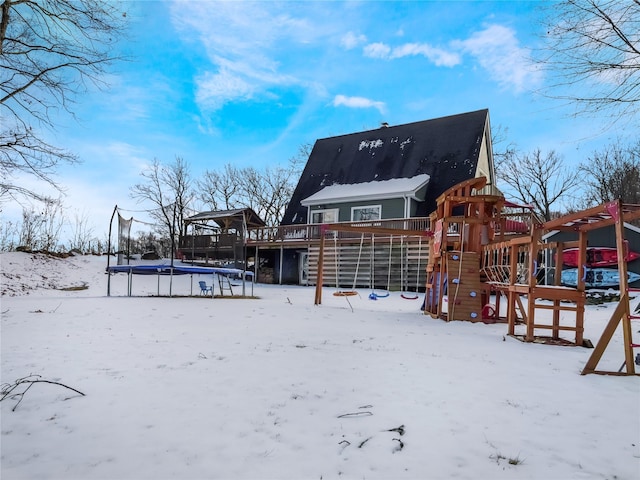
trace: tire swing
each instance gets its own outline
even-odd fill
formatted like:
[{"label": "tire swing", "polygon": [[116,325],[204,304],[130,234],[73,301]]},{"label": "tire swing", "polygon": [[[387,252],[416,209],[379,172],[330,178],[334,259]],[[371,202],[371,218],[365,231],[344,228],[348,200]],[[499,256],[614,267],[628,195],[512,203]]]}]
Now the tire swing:
[{"label": "tire swing", "polygon": [[422,236],[420,236],[419,239],[418,258],[418,262],[416,275],[416,279],[415,294],[402,293],[401,298],[409,300],[415,300],[419,298],[418,292],[419,284],[420,267],[422,247]]},{"label": "tire swing", "polygon": [[372,256],[371,269],[372,275],[371,286],[372,290],[369,296],[369,300],[376,300],[380,298],[384,298],[389,297],[390,294],[389,289],[390,285],[391,269],[392,247],[392,235],[390,238],[389,257],[388,264],[387,287],[386,292],[382,293],[377,293],[375,290],[375,250],[374,237],[372,233]]},{"label": "tire swing", "polygon": [[[337,238],[338,232],[334,230],[334,262],[335,266],[336,286],[336,291],[332,294],[335,296],[340,296],[344,297],[353,296],[357,295],[358,293],[355,289],[355,277],[354,280],[354,286],[352,290],[341,290],[339,286],[338,258],[339,254],[337,244]],[[356,278],[357,276],[357,272],[360,261],[360,253],[362,249],[362,238],[361,240],[360,250],[358,258],[358,262],[356,266]]]}]

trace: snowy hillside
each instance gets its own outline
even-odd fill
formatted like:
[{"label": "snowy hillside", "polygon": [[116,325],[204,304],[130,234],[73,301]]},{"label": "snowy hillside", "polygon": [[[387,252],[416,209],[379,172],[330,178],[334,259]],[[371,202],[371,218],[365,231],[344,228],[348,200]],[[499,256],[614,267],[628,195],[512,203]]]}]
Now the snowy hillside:
[{"label": "snowy hillside", "polygon": [[[2,400],[1,479],[383,479],[640,479],[640,377],[580,376],[591,349],[525,344],[506,336],[506,325],[440,321],[421,314],[418,300],[404,300],[397,294],[373,302],[366,291],[348,299],[331,295],[333,289],[325,288],[322,306],[313,306],[314,287],[255,285],[257,299],[199,298],[198,277],[173,277],[171,289],[178,298],[159,298],[151,295],[168,293],[170,278],[151,275],[133,277],[133,297],[127,297],[127,276],[119,273],[111,278],[111,297],[107,297],[106,258],[89,256],[60,259],[22,253],[0,254],[2,383],[11,385],[30,374],[74,388],[85,396],[53,383],[36,383],[22,396]],[[585,337],[596,343],[616,304],[587,306]],[[617,370],[623,360],[622,338],[617,332],[602,361],[604,369]]]}]

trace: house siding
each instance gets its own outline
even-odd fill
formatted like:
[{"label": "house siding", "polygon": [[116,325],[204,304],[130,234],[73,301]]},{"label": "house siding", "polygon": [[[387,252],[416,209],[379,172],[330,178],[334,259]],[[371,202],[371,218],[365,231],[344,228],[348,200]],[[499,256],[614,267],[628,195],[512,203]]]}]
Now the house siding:
[{"label": "house siding", "polygon": [[486,177],[489,185],[493,184],[494,175],[493,162],[489,159],[493,158],[491,137],[487,134],[490,130],[488,116],[487,119],[485,129],[485,136],[483,134],[481,146],[478,157],[478,162],[475,176],[479,177],[483,176]]},{"label": "house siding", "polygon": [[[390,243],[389,237],[376,239],[375,246],[369,242],[362,246],[357,243],[349,244],[328,244],[324,250],[323,285],[338,289],[371,288],[394,291],[405,291],[424,292],[426,281],[426,269],[429,259],[429,245],[427,241],[394,238]],[[319,248],[315,245],[309,248],[309,285],[315,285],[317,281]]]},{"label": "house siding", "polygon": [[351,221],[351,211],[352,207],[356,207],[368,205],[381,205],[382,209],[381,213],[382,219],[404,218],[404,199],[387,199],[383,200],[370,200],[354,202],[349,202],[330,204],[325,204],[311,207],[311,212],[319,210],[332,209],[339,208],[339,217],[338,221],[343,222],[347,222]]}]

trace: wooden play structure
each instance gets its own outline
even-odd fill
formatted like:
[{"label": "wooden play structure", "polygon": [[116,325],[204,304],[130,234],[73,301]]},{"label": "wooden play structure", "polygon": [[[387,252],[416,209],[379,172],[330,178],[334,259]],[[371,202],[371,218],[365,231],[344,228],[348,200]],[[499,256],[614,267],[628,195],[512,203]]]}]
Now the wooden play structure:
[{"label": "wooden play structure", "polygon": [[[504,197],[477,193],[485,186],[486,180],[477,178],[459,184],[444,192],[437,200],[437,207],[431,217],[434,233],[430,246],[424,313],[447,321],[458,320],[492,322],[507,321],[509,335],[524,341],[559,345],[592,346],[589,340],[584,339],[585,285],[587,270],[579,277],[575,288],[561,285],[562,255],[565,248],[578,248],[578,265],[585,265],[587,257],[587,233],[592,230],[615,224],[621,299],[582,373],[615,373],[595,370],[618,325],[622,323],[625,351],[625,374],[635,375],[632,349],[640,346],[632,341],[630,320],[640,318],[631,314],[625,257],[623,223],[640,218],[640,206],[613,202],[542,223],[533,213],[516,221],[508,217],[503,210],[505,203]],[[577,232],[578,241],[543,243],[542,238],[545,233],[564,230]],[[506,298],[506,313],[500,315],[501,298]],[[572,339],[562,337],[568,332],[572,334]],[[542,315],[542,311],[551,311],[551,315]]]},{"label": "wooden play structure", "polygon": [[[640,219],[640,205],[624,204],[617,200],[547,222],[543,225],[544,231],[560,230],[577,232],[578,236],[577,246],[579,250],[578,256],[580,265],[586,265],[587,235],[589,231],[615,224],[615,232],[618,263],[620,299],[616,308],[613,313],[581,374],[636,375],[633,354],[633,348],[640,348],[640,344],[633,342],[631,321],[640,319],[640,316],[631,314],[627,267],[625,259],[624,223]],[[596,369],[618,326],[622,327],[624,353],[625,361],[620,371],[615,372]],[[585,267],[584,273],[578,280],[578,289],[583,288],[587,271]],[[564,248],[570,246],[566,243],[557,247],[559,256]],[[563,264],[560,256],[557,264]]]},{"label": "wooden play structure", "polygon": [[[590,346],[583,338],[584,328],[584,307],[586,298],[584,278],[579,279],[576,288],[561,286],[561,268],[554,268],[553,261],[562,266],[563,243],[542,243],[541,236],[546,229],[544,225],[533,223],[530,235],[483,246],[483,256],[482,270],[486,277],[487,289],[496,295],[496,316],[499,316],[499,299],[505,294],[507,298],[507,312],[508,334],[527,342],[551,343],[581,346]],[[551,320],[542,321],[542,316],[535,313],[540,310],[552,310]],[[574,336],[572,342],[560,336],[562,332],[572,332]],[[516,326],[521,323],[525,325],[524,333],[517,334]],[[549,272],[553,275],[552,284],[550,278]]]},{"label": "wooden play structure", "polygon": [[[430,217],[431,231],[382,228],[369,225],[323,225],[318,257],[315,305],[321,305],[324,267],[326,263],[326,238],[339,232],[360,237],[359,266],[364,235],[370,235],[372,256],[374,237],[385,239],[389,255],[388,276],[390,272],[394,238],[418,237],[428,243],[429,260],[426,266],[424,313],[448,321],[457,320],[488,323],[507,322],[509,335],[522,341],[548,344],[593,347],[590,341],[584,338],[586,292],[588,232],[614,224],[618,263],[620,300],[581,374],[636,375],[632,348],[640,348],[632,339],[631,321],[640,317],[631,313],[623,223],[640,219],[640,205],[625,204],[615,201],[545,222],[540,221],[530,209],[520,206],[521,212],[514,212],[512,206],[500,195],[485,194],[486,179],[482,177],[465,181],[451,188],[438,197],[436,209]],[[598,370],[598,365],[618,326],[622,327],[625,362],[618,372]],[[578,276],[575,287],[562,285],[563,251],[575,248],[582,274]],[[559,242],[542,242],[545,234],[558,231],[574,232],[578,240]],[[506,300],[506,312],[501,312],[501,300]],[[338,295],[348,295],[349,291],[337,291]],[[358,280],[358,271],[356,266],[354,286]],[[336,279],[340,268],[335,264]]]},{"label": "wooden play structure", "polygon": [[[431,223],[434,227],[434,234],[430,246],[430,258],[427,267],[427,280],[424,312],[448,320],[458,320],[481,321],[483,308],[486,303],[486,293],[483,288],[480,274],[482,246],[495,238],[496,225],[501,221],[500,214],[505,201],[503,196],[479,194],[478,192],[485,187],[487,181],[484,176],[465,181],[444,192],[437,200],[436,209],[430,217]],[[448,294],[445,298],[445,290]]]}]

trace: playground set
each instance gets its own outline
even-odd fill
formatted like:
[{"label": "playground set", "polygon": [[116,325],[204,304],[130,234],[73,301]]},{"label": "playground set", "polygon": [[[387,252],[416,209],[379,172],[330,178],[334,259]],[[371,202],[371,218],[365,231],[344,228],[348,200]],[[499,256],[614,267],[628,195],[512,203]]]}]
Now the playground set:
[{"label": "playground set", "polygon": [[[485,185],[484,179],[478,178],[457,185],[440,196],[431,219],[435,232],[432,242],[426,289],[425,312],[442,319],[492,322],[507,320],[509,336],[528,342],[592,347],[591,342],[583,338],[587,280],[591,272],[587,267],[588,231],[615,224],[616,237],[617,283],[621,292],[620,301],[582,373],[628,374],[635,375],[633,349],[640,346],[632,342],[630,321],[640,316],[630,314],[629,277],[626,265],[629,255],[624,239],[623,222],[640,218],[640,205],[629,205],[616,201],[544,222],[531,215],[525,233],[508,234],[507,219],[503,213],[504,197],[474,193]],[[596,368],[619,323],[623,329],[626,373],[600,371]],[[562,276],[563,254],[568,248],[583,275],[578,276],[575,287],[564,285]],[[579,240],[570,242],[541,242],[544,233],[563,230],[576,232]],[[500,315],[500,299],[506,297],[506,318]],[[572,332],[574,338],[569,340],[561,336],[561,332]],[[540,315],[541,310],[551,311],[551,315]],[[488,303],[493,296],[495,303]]]},{"label": "playground set", "polygon": [[[640,348],[632,339],[631,321],[640,317],[631,313],[629,292],[636,290],[629,287],[629,274],[626,263],[630,256],[624,237],[624,222],[640,219],[640,205],[625,204],[615,201],[545,222],[538,219],[533,211],[514,213],[504,207],[515,207],[499,195],[489,195],[481,193],[487,182],[486,178],[478,177],[455,185],[438,197],[436,209],[430,217],[431,231],[415,231],[358,226],[324,225],[324,232],[354,231],[362,235],[376,235],[420,237],[428,241],[428,259],[423,309],[425,314],[448,321],[457,320],[489,323],[506,322],[509,335],[522,341],[559,345],[594,347],[583,335],[586,295],[590,274],[588,236],[589,231],[615,224],[616,252],[607,256],[616,259],[620,300],[581,374],[636,375],[632,348]],[[622,325],[625,361],[618,372],[598,370],[597,366],[618,325]],[[322,234],[318,259],[315,304],[322,302],[323,268],[325,261],[325,234]],[[575,286],[569,286],[562,276],[563,254],[566,250],[581,273],[575,280]],[[570,231],[577,234],[578,241],[542,242],[543,235],[552,231]],[[348,295],[353,293],[337,289],[336,295]],[[506,312],[501,312],[502,299],[506,300]]]}]

